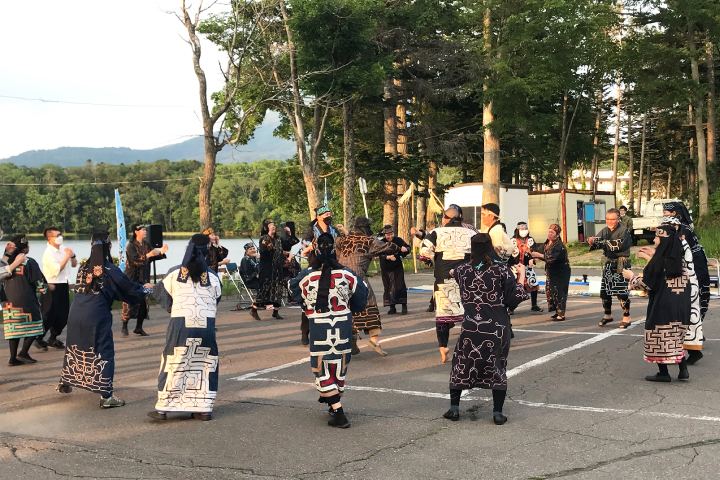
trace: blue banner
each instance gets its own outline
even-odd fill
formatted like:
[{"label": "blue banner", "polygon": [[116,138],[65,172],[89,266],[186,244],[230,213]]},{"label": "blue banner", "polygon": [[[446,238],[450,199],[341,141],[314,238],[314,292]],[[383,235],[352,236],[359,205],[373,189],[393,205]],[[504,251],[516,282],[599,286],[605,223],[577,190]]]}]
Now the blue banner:
[{"label": "blue banner", "polygon": [[119,193],[118,189],[115,189],[116,212],[117,220],[117,225],[119,248],[118,256],[119,260],[119,267],[122,271],[125,269],[126,257],[126,244],[127,242],[124,216]]}]

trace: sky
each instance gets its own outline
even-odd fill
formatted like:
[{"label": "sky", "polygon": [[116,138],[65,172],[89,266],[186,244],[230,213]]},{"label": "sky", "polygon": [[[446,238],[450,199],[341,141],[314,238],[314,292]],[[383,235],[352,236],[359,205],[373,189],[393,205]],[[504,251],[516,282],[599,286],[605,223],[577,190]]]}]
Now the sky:
[{"label": "sky", "polygon": [[[120,2],[103,0],[24,0],[3,3],[3,25],[0,29],[0,125],[0,160],[29,150],[51,149],[63,146],[84,147],[128,147],[138,149],[150,149],[181,141],[202,132],[200,118],[198,84],[193,70],[191,53],[184,27],[172,12],[180,10],[181,0],[124,0]],[[201,63],[207,75],[210,93],[222,85],[218,62],[223,57],[209,41],[203,41]],[[71,104],[23,100],[5,97],[17,97],[83,103],[120,105],[142,105],[146,108]],[[196,6],[200,0],[192,0],[188,5]]]}]

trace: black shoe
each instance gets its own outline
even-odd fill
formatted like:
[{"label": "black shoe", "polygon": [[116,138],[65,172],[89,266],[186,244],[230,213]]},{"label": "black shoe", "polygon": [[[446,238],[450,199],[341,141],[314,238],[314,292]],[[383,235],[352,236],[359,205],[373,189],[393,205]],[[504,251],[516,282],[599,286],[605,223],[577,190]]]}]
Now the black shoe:
[{"label": "black shoe", "polygon": [[565,321],[566,319],[566,317],[561,317],[556,315],[552,320],[553,321]]},{"label": "black shoe", "polygon": [[210,421],[212,418],[211,413],[193,413],[191,418],[203,421]]},{"label": "black shoe", "polygon": [[36,338],[34,343],[35,343],[36,348],[42,351],[48,351],[48,343],[44,341],[44,340],[40,338]]},{"label": "black shoe", "polygon": [[669,375],[662,375],[658,373],[654,375],[648,375],[645,377],[646,381],[655,382],[671,382],[671,376]]},{"label": "black shoe", "polygon": [[351,355],[357,355],[361,353],[359,347],[358,348],[356,339],[353,339],[351,347]]},{"label": "black shoe", "polygon": [[28,364],[33,364],[38,362],[30,356],[29,354],[24,354],[20,353],[22,354],[18,354],[16,358],[21,361]]},{"label": "black shoe", "polygon": [[48,342],[48,346],[59,350],[63,350],[65,349],[65,345],[62,341],[55,339],[54,341],[50,342]]},{"label": "black shoe", "polygon": [[350,427],[350,423],[346,417],[342,408],[342,406],[336,410],[333,410],[333,418],[328,421],[328,425],[331,426],[341,428],[346,428]]},{"label": "black shoe", "polygon": [[689,371],[686,369],[681,369],[678,375],[678,380],[686,380],[690,378]]},{"label": "black shoe", "polygon": [[443,414],[443,417],[452,421],[458,421],[459,419],[459,410],[449,410]]},{"label": "black shoe", "polygon": [[551,318],[553,320],[557,319],[558,315],[557,313],[556,313],[552,315]]},{"label": "black shoe", "polygon": [[509,309],[507,310],[509,315],[514,315],[514,309]]},{"label": "black shoe", "polygon": [[132,332],[134,333],[141,336],[150,336],[141,328],[137,328]]},{"label": "black shoe", "polygon": [[279,314],[279,310],[278,309],[274,309],[273,312],[272,317],[278,320],[282,320],[284,318]]},{"label": "black shoe", "polygon": [[397,310],[396,310],[395,306],[391,306],[387,313],[387,314],[391,315],[392,314],[397,314]]},{"label": "black shoe", "polygon": [[502,425],[507,422],[508,418],[504,415],[501,413],[493,413],[493,420],[496,425]]},{"label": "black shoe", "polygon": [[407,304],[403,304],[402,307],[401,314],[404,315],[408,314],[408,311]]},{"label": "black shoe", "polygon": [[433,306],[429,306],[426,310],[426,312],[434,312],[435,310]]},{"label": "black shoe", "polygon": [[259,316],[256,308],[251,308],[250,314],[253,319],[257,321],[259,321],[261,320]]},{"label": "black shoe", "polygon": [[72,386],[68,385],[64,383],[59,383],[56,387],[56,391],[60,392],[58,393],[68,394],[72,392]]},{"label": "black shoe", "polygon": [[535,305],[531,307],[531,312],[543,312],[543,308],[536,305]]},{"label": "black shoe", "polygon": [[690,365],[694,365],[704,356],[701,350],[688,350],[687,364]]},{"label": "black shoe", "polygon": [[309,338],[308,333],[304,332],[302,332],[302,336],[301,341],[302,345],[309,345]]},{"label": "black shoe", "polygon": [[129,336],[128,328],[126,323],[124,321],[121,330],[121,335],[125,337]]},{"label": "black shoe", "polygon": [[165,413],[160,412],[153,410],[155,411],[148,412],[147,415],[149,417],[158,420],[167,420],[167,414]]},{"label": "black shoe", "polygon": [[21,361],[16,358],[17,359],[10,359],[8,363],[8,366],[12,367],[17,366],[24,365],[25,363]]}]

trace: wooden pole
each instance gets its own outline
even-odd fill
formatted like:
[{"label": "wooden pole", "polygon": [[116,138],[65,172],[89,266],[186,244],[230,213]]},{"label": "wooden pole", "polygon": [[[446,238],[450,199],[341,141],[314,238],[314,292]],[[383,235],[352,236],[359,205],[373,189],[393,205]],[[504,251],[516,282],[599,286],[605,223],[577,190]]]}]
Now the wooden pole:
[{"label": "wooden pole", "polygon": [[[416,217],[416,210],[414,200],[414,183],[411,182],[410,186],[411,190],[411,196],[410,203],[412,218],[412,223],[415,228],[417,228]],[[417,266],[417,261],[415,241],[415,236],[411,234],[412,250],[413,263],[414,269],[414,273],[418,273]]]}]

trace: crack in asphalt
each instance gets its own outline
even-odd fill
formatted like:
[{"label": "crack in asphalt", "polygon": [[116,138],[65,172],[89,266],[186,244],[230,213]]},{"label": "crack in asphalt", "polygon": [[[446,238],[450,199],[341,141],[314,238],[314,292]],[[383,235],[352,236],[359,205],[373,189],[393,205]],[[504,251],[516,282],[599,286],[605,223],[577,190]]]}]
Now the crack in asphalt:
[{"label": "crack in asphalt", "polygon": [[[597,462],[587,466],[563,470],[557,472],[530,477],[526,480],[544,480],[548,479],[566,477],[596,470],[609,465],[663,453],[687,449],[691,449],[698,453],[695,448],[720,444],[720,438],[713,439],[654,449],[635,452],[611,459]],[[689,465],[699,454],[694,456]]]}]

